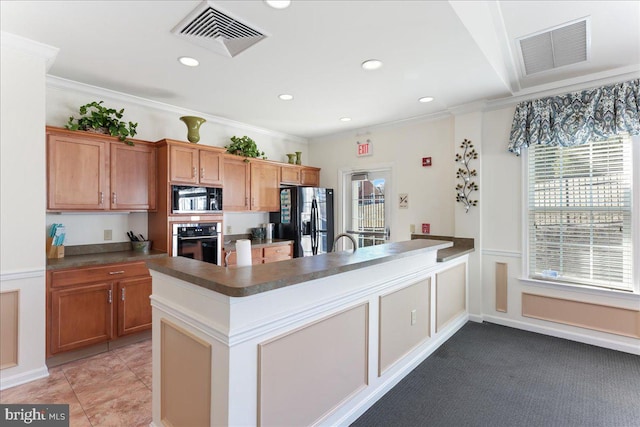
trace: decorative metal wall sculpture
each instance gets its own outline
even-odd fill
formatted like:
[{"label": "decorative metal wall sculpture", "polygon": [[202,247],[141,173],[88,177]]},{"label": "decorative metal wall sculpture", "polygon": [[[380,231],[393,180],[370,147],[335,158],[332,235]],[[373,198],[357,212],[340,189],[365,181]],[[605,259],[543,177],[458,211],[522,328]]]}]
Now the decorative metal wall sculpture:
[{"label": "decorative metal wall sculpture", "polygon": [[478,190],[478,185],[470,179],[478,175],[475,169],[470,169],[470,160],[478,158],[478,154],[473,147],[471,141],[464,139],[460,147],[464,152],[461,154],[456,153],[455,161],[461,163],[463,167],[459,168],[456,174],[457,178],[462,180],[462,184],[457,184],[456,189],[456,201],[465,204],[465,212],[468,212],[470,206],[477,206],[478,201],[469,199],[471,192]]}]

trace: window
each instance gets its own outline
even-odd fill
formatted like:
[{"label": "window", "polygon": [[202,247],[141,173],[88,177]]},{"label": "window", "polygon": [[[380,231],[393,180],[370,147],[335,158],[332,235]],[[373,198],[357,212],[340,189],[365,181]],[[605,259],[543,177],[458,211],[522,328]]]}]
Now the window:
[{"label": "window", "polygon": [[529,147],[528,160],[528,261],[530,278],[630,291],[634,291],[633,274],[633,213],[632,204],[633,160],[631,139],[627,137],[616,137],[608,140],[571,147],[563,147],[538,145]]}]

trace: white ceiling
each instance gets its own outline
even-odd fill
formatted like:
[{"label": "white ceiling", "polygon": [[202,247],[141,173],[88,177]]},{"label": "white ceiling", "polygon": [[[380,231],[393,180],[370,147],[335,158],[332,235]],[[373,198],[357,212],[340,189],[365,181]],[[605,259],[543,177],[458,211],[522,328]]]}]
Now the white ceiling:
[{"label": "white ceiling", "polygon": [[[293,0],[289,8],[282,10],[271,9],[262,1],[210,1],[212,6],[265,33],[268,37],[233,58],[226,57],[172,35],[171,30],[202,1],[7,1],[0,1],[1,30],[61,49],[49,73],[54,76],[117,91],[299,137],[310,138],[412,118],[450,112],[469,104],[529,95],[561,87],[640,73],[640,1],[363,1]],[[591,60],[523,78],[516,39],[584,17],[591,18]],[[384,62],[382,69],[365,72],[359,65],[371,57]],[[187,68],[176,62],[179,56],[193,56],[201,62],[198,68]],[[423,96],[433,96],[436,100],[425,105],[416,101]],[[293,94],[295,100],[286,102],[277,98],[282,93]],[[349,123],[338,120],[346,116],[353,118]]]}]

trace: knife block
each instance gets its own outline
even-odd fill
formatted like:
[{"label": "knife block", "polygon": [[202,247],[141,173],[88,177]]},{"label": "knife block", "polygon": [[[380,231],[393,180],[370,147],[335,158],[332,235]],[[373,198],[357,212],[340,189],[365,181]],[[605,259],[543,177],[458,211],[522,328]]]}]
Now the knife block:
[{"label": "knife block", "polygon": [[64,256],[64,246],[54,246],[53,243],[53,238],[48,237],[46,240],[46,248],[47,258],[52,259],[59,258],[63,258]]}]

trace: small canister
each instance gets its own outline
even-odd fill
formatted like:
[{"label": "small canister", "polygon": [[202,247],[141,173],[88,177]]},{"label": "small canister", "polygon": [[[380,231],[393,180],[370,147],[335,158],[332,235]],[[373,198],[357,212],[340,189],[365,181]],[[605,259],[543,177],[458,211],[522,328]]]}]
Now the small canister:
[{"label": "small canister", "polygon": [[268,223],[264,224],[266,231],[266,239],[269,241],[273,240],[274,234],[274,230],[275,224],[273,223]]}]

